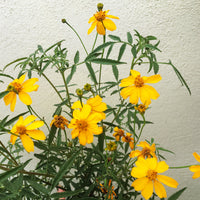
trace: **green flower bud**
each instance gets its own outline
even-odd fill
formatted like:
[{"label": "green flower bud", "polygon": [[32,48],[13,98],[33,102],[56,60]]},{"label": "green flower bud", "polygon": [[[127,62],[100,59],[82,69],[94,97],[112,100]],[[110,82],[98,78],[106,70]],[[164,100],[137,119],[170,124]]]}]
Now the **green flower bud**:
[{"label": "green flower bud", "polygon": [[12,85],[8,85],[7,89],[6,90],[10,92],[14,91],[15,89]]},{"label": "green flower bud", "polygon": [[76,89],[76,94],[80,97],[82,97],[83,93],[84,92],[80,89]]},{"label": "green flower bud", "polygon": [[98,3],[97,6],[98,11],[101,11],[103,8],[103,4],[102,3]]},{"label": "green flower bud", "polygon": [[62,19],[62,21],[61,19],[62,23],[66,23],[66,19]]},{"label": "green flower bud", "polygon": [[84,90],[87,91],[91,91],[91,85],[87,83],[87,84],[84,85]]}]

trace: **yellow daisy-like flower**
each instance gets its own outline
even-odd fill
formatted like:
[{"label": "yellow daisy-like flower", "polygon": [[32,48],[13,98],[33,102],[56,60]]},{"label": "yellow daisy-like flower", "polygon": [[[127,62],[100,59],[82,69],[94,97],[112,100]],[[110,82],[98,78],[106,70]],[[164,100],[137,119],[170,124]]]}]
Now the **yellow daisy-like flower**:
[{"label": "yellow daisy-like flower", "polygon": [[[99,114],[101,118],[101,119],[105,119],[106,116],[104,112],[107,108],[107,107],[106,103],[102,102],[102,98],[98,95],[97,95],[93,98],[91,98],[87,100],[86,104],[91,106],[91,111]],[[81,109],[82,107],[82,106],[80,101],[77,101],[72,105],[72,109],[78,109],[76,108]]]},{"label": "yellow daisy-like flower", "polygon": [[132,158],[136,157],[141,158],[139,157],[145,158],[149,158],[153,157],[157,158],[155,153],[156,149],[155,144],[150,145],[145,141],[141,141],[139,145],[136,145],[143,148],[141,151],[139,150],[132,151],[129,156]]},{"label": "yellow daisy-like flower", "polygon": [[34,144],[31,138],[35,139],[36,140],[45,140],[46,137],[43,131],[37,129],[45,124],[44,123],[43,121],[34,121],[37,117],[33,115],[30,115],[24,119],[22,118],[24,117],[20,116],[18,121],[17,122],[13,127],[11,130],[11,134],[12,133],[15,135],[11,135],[10,142],[14,145],[17,138],[17,137],[21,137],[20,138],[24,147],[27,152],[33,152],[34,150]]},{"label": "yellow daisy-like flower", "polygon": [[163,161],[158,162],[156,158],[146,158],[148,159],[139,158],[136,162],[136,167],[132,168],[131,174],[134,178],[138,178],[132,183],[132,185],[136,191],[141,191],[142,196],[147,200],[148,199],[152,196],[153,192],[154,189],[159,198],[166,198],[167,196],[166,191],[162,183],[168,186],[173,188],[177,188],[178,184],[178,182],[172,178],[164,175],[160,175],[159,173],[162,173],[168,170],[169,166]]},{"label": "yellow daisy-like flower", "polygon": [[115,137],[116,141],[119,141],[120,140],[123,135],[124,137],[124,131],[123,130],[118,128],[119,127],[115,127],[114,129],[115,133],[114,131],[113,136]]},{"label": "yellow daisy-like flower", "polygon": [[149,106],[147,106],[143,104],[139,104],[139,105],[134,107],[135,109],[136,110],[141,114],[143,115],[148,107]]},{"label": "yellow daisy-like flower", "polygon": [[121,91],[121,96],[125,99],[129,97],[130,97],[130,103],[135,104],[137,104],[140,97],[141,102],[145,105],[147,106],[151,103],[151,99],[157,99],[159,96],[158,92],[151,86],[145,84],[148,83],[156,83],[160,81],[161,80],[161,76],[159,75],[153,75],[149,77],[143,76],[142,78],[139,72],[135,70],[131,70],[131,76],[121,80],[121,82],[120,86],[123,87],[124,87]]},{"label": "yellow daisy-like flower", "polygon": [[105,11],[99,10],[101,11],[96,12],[96,14],[95,14],[89,19],[88,23],[91,23],[92,21],[92,24],[88,31],[88,34],[90,34],[94,29],[96,26],[97,33],[101,35],[105,35],[106,31],[107,28],[108,30],[112,31],[116,30],[116,26],[114,22],[111,20],[106,18],[120,19],[117,17],[112,15],[108,15],[109,10]]},{"label": "yellow daisy-like flower", "polygon": [[86,104],[84,105],[83,106],[81,110],[79,110],[77,109],[73,111],[73,118],[68,126],[68,128],[73,129],[71,133],[73,139],[77,137],[79,138],[79,143],[82,145],[86,145],[87,142],[89,144],[93,142],[93,134],[98,135],[102,133],[103,131],[102,127],[98,127],[97,123],[100,121],[101,121],[100,115],[94,112],[90,112],[92,111],[91,106],[90,106]]},{"label": "yellow daisy-like flower", "polygon": [[26,74],[24,74],[18,79],[13,80],[8,86],[6,90],[10,92],[5,96],[4,97],[4,101],[6,105],[6,106],[10,104],[10,110],[13,112],[15,108],[17,96],[18,95],[20,100],[25,104],[27,105],[31,105],[32,103],[31,97],[27,93],[34,91],[38,91],[37,90],[39,86],[40,85],[34,85],[38,80],[38,78],[33,78],[29,79],[24,82]]},{"label": "yellow daisy-like flower", "polygon": [[[195,179],[200,177],[200,165],[194,165],[189,168],[191,172],[195,172],[194,173],[192,178]],[[200,162],[200,155],[199,155],[195,152],[194,151],[193,155],[198,162]]]},{"label": "yellow daisy-like flower", "polygon": [[134,140],[131,136],[133,135],[130,133],[126,133],[126,137],[125,135],[123,136],[122,137],[122,141],[128,143],[129,143],[130,148],[133,149],[134,147]]},{"label": "yellow daisy-like flower", "polygon": [[66,125],[68,128],[69,121],[64,117],[60,115],[58,116],[59,115],[55,115],[53,120],[51,122],[50,126],[54,125],[53,124],[58,128],[60,128],[64,130]]}]

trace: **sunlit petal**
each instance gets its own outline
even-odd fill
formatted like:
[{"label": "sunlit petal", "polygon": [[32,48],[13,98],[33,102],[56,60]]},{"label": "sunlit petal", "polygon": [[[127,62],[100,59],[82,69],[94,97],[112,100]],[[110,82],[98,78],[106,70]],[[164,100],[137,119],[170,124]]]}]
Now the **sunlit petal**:
[{"label": "sunlit petal", "polygon": [[20,92],[19,95],[20,100],[25,104],[27,105],[31,105],[32,103],[31,97],[29,96],[30,95],[25,92]]},{"label": "sunlit petal", "polygon": [[157,177],[158,181],[159,181],[166,185],[170,187],[177,188],[178,184],[178,182],[174,179],[170,177],[163,175],[157,175]]},{"label": "sunlit petal", "polygon": [[39,130],[28,130],[26,131],[29,136],[34,139],[39,140],[45,140],[46,138],[46,137],[43,131]]},{"label": "sunlit petal", "polygon": [[163,185],[159,182],[155,180],[154,183],[155,192],[158,196],[160,198],[166,198],[167,196],[166,191]]},{"label": "sunlit petal", "polygon": [[24,134],[19,136],[21,137],[20,138],[24,147],[27,152],[33,152],[34,150],[34,144],[30,137],[28,135]]}]

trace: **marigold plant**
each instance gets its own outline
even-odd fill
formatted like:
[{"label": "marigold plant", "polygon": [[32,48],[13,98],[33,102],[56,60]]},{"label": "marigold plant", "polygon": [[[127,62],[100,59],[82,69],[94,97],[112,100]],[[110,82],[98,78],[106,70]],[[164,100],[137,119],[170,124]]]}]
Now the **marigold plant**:
[{"label": "marigold plant", "polygon": [[[148,199],[152,200],[169,198],[171,200],[177,199],[186,188],[178,188],[178,181],[161,173],[176,168],[188,168],[194,173],[193,178],[200,178],[200,165],[195,165],[171,167],[167,164],[167,157],[162,152],[173,152],[164,148],[165,144],[158,144],[153,137],[149,138],[143,133],[143,129],[150,130],[152,121],[146,120],[149,109],[154,109],[151,100],[159,101],[159,91],[157,87],[162,79],[159,70],[164,65],[171,66],[180,81],[191,94],[189,87],[176,67],[170,62],[160,62],[156,55],[159,50],[159,42],[155,36],[150,35],[144,36],[137,31],[127,33],[127,39],[116,35],[108,35],[109,31],[114,31],[117,27],[111,19],[120,19],[103,10],[103,4],[98,4],[97,11],[88,21],[92,23],[88,31],[88,35],[96,28],[97,32],[93,44],[85,45],[78,33],[67,20],[62,19],[62,23],[72,30],[85,51],[83,52],[77,50],[73,58],[68,58],[68,49],[63,46],[63,40],[56,43],[45,49],[40,45],[31,55],[17,59],[5,66],[0,76],[6,79],[11,79],[9,85],[1,88],[0,97],[10,108],[12,115],[5,115],[0,121],[0,134],[11,139],[7,145],[0,141],[0,152],[3,157],[0,163],[0,169],[4,171],[0,176],[0,199],[10,200],[23,199],[51,199],[84,200],[117,199],[121,200]],[[40,93],[40,88],[45,89],[46,84],[35,85],[39,79],[46,81],[54,93],[58,100],[53,106],[49,101],[45,101],[49,108],[53,108],[52,114],[40,114],[36,100],[33,105],[29,93],[37,90],[37,98],[47,98],[45,93]],[[89,71],[81,75],[88,78],[86,83],[82,86],[75,75],[84,68]],[[15,113],[17,95],[23,103],[23,113]],[[52,73],[53,68],[64,84],[59,83],[54,79],[50,79],[49,73]],[[12,75],[6,71],[10,66],[18,70]],[[163,184],[173,188],[168,195]],[[103,72],[110,72],[108,81],[103,77]],[[195,159],[200,162],[199,154],[193,153]],[[26,156],[31,159],[25,160],[23,152],[24,148]],[[150,85],[156,83],[155,88]],[[148,71],[144,70],[149,66]],[[123,75],[119,75],[123,70]]]}]

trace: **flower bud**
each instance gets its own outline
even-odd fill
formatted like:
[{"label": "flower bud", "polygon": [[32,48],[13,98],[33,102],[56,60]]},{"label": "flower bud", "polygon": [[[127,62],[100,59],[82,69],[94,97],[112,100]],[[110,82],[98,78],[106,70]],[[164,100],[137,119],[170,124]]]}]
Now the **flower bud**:
[{"label": "flower bud", "polygon": [[103,4],[102,3],[98,3],[97,6],[98,11],[101,11],[103,8]]},{"label": "flower bud", "polygon": [[14,86],[10,85],[9,84],[6,90],[10,92],[14,91],[15,87],[14,89]]},{"label": "flower bud", "polygon": [[76,94],[80,97],[82,97],[83,93],[84,92],[80,89],[76,89]]},{"label": "flower bud", "polygon": [[87,91],[91,91],[91,85],[87,83],[87,84],[84,85],[84,90]]},{"label": "flower bud", "polygon": [[61,19],[62,23],[66,23],[66,19],[62,19],[62,21]]}]

